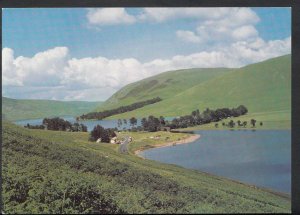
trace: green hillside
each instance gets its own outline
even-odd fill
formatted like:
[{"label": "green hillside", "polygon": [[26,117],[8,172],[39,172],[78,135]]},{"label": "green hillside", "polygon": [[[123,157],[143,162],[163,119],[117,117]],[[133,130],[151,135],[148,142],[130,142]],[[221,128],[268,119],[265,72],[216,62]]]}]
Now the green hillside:
[{"label": "green hillside", "polygon": [[[61,214],[94,213],[102,214],[109,213],[242,213],[284,213],[289,213],[291,203],[290,198],[284,195],[274,193],[230,180],[197,171],[185,169],[180,167],[142,159],[132,154],[119,154],[117,145],[101,143],[88,142],[88,133],[39,130],[29,130],[3,121],[2,138],[2,196],[5,214],[24,213],[57,213]],[[130,144],[142,144],[136,141]],[[134,136],[137,141],[144,141]],[[132,135],[147,135],[138,133]],[[157,135],[155,132],[148,135]]]},{"label": "green hillside", "polygon": [[194,86],[198,84],[206,81],[233,70],[234,69],[218,68],[213,69],[209,68],[204,69],[191,69],[171,71],[167,72],[154,76],[142,80],[128,85],[124,87],[109,98],[98,110],[105,110],[115,108],[124,105],[128,105],[136,102],[154,98],[158,96],[164,100],[172,97],[177,94]]},{"label": "green hillside", "polygon": [[56,116],[63,116],[67,115],[72,116],[76,116],[91,111],[103,103],[101,102],[82,102],[72,101],[68,102],[48,100],[25,100],[13,99],[2,97],[2,114],[5,119],[11,120],[15,120],[30,119],[47,117]]},{"label": "green hillside", "polygon": [[[250,114],[265,112],[269,112],[284,111],[288,112],[286,120],[290,120],[291,104],[291,55],[286,55],[230,71],[214,77],[215,78],[206,79],[191,87],[183,88],[179,92],[174,91],[174,95],[156,104],[150,105],[134,111],[114,116],[114,118],[142,117],[150,115],[176,116],[185,114],[189,114],[193,110],[198,109],[202,111],[208,107],[212,109],[226,107],[235,107],[241,104],[245,105],[248,109]],[[200,71],[197,76],[200,80],[202,75]],[[175,77],[170,71],[169,77]],[[123,104],[121,99],[119,105]]]}]

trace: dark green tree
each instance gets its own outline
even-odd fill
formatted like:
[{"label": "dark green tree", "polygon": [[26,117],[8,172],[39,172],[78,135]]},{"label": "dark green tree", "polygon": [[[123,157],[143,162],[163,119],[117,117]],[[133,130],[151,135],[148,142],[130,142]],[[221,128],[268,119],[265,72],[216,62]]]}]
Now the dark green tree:
[{"label": "dark green tree", "polygon": [[135,127],[133,126],[137,124],[137,119],[135,117],[131,117],[133,118],[130,118],[130,123],[132,127]]},{"label": "dark green tree", "polygon": [[252,127],[255,127],[255,125],[257,121],[255,119],[251,119],[250,124],[251,122]]},{"label": "dark green tree", "polygon": [[235,124],[233,120],[230,120],[230,122],[228,124],[230,128],[232,128],[236,125]]}]

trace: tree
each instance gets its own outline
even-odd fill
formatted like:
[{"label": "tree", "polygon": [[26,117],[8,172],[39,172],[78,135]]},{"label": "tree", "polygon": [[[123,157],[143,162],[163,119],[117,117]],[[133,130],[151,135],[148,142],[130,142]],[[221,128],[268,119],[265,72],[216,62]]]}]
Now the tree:
[{"label": "tree", "polygon": [[225,126],[226,125],[225,122],[222,122],[222,126]]},{"label": "tree", "polygon": [[142,126],[144,130],[147,130],[148,126],[148,122],[146,118],[142,118],[141,123]]},{"label": "tree", "polygon": [[133,118],[130,118],[130,123],[132,127],[137,124],[137,119],[135,117],[131,117]]},{"label": "tree", "polygon": [[121,128],[122,124],[122,120],[120,119],[119,118],[117,124],[118,122],[118,128]]},{"label": "tree", "polygon": [[260,126],[263,126],[263,122],[260,122]]},{"label": "tree", "polygon": [[114,133],[114,129],[104,129],[102,126],[98,125],[94,127],[90,134],[90,139],[91,141],[95,141],[99,139],[100,138],[101,138],[101,142],[104,142],[109,143],[111,138],[116,136],[115,131]]},{"label": "tree", "polygon": [[244,121],[243,124],[244,129],[245,128],[247,124],[247,121]]},{"label": "tree", "polygon": [[215,123],[215,128],[218,128],[218,123]]},{"label": "tree", "polygon": [[147,123],[147,127],[145,128],[144,129],[148,131],[153,132],[158,131],[160,128],[160,123],[159,119],[151,115],[151,116],[148,117]]},{"label": "tree", "polygon": [[238,125],[238,126],[242,126],[241,121],[239,120],[237,121]]},{"label": "tree", "polygon": [[165,120],[166,119],[162,116],[159,117],[160,123],[161,125],[165,125],[166,124]]},{"label": "tree", "polygon": [[232,120],[230,120],[229,124],[228,122],[229,127],[233,128],[235,125],[234,121]]},{"label": "tree", "polygon": [[104,128],[102,126],[98,125],[94,127],[90,134],[90,139],[91,141],[95,141],[99,139],[99,137],[100,139],[103,132],[104,132]]},{"label": "tree", "polygon": [[250,122],[253,128],[254,126],[255,128],[256,120],[255,119],[251,119],[251,122]]},{"label": "tree", "polygon": [[87,132],[87,126],[83,125],[85,124],[80,124],[80,130],[83,132]]}]

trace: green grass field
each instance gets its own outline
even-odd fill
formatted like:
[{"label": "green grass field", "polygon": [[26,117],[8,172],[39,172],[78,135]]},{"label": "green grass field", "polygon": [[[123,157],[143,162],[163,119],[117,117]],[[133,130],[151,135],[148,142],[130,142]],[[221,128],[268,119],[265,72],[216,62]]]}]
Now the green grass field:
[{"label": "green grass field", "polygon": [[[158,116],[178,116],[188,114],[199,108],[200,112],[207,108],[213,109],[227,107],[231,108],[243,104],[248,108],[250,115],[258,116],[264,120],[265,118],[271,121],[284,120],[274,124],[280,126],[277,128],[290,128],[291,96],[291,55],[286,55],[265,61],[240,68],[241,69],[222,70],[218,72],[212,69],[210,71],[206,70],[181,71],[171,72],[161,74],[163,80],[171,78],[179,83],[173,83],[165,87],[161,87],[159,91],[154,91],[150,95],[147,90],[136,90],[143,86],[147,89],[146,85],[149,80],[144,80],[126,87],[122,89],[106,102],[104,103],[103,107],[108,107],[114,100],[116,106],[120,106],[128,101],[132,102],[137,100],[140,97],[151,95],[150,97],[158,96],[162,95],[163,101],[155,104],[149,105],[134,111],[112,116],[108,119],[129,118],[133,116],[140,118],[151,115]],[[160,80],[160,76],[155,76],[150,80]],[[135,91],[139,91],[134,96],[128,92]],[[178,81],[187,74],[187,77],[182,82]],[[211,72],[211,76],[207,78],[208,72]],[[270,125],[273,129],[277,126]],[[261,114],[267,114],[263,118]]]},{"label": "green grass field", "polygon": [[[4,213],[90,213],[94,212],[103,213],[243,213],[256,212],[263,213],[290,212],[291,201],[289,197],[277,194],[212,175],[182,168],[175,165],[170,165],[148,160],[142,159],[132,154],[133,150],[161,143],[166,136],[174,135],[166,132],[152,133],[128,133],[135,141],[129,144],[130,154],[119,154],[117,145],[87,142],[88,133],[38,130],[29,130],[3,121],[3,133],[2,172],[3,181],[2,185],[3,193]],[[162,135],[160,140],[154,141],[147,138],[158,134]],[[170,138],[175,139],[182,138],[189,134],[176,134]]]},{"label": "green grass field", "polygon": [[101,102],[67,102],[48,100],[21,100],[13,99],[2,97],[2,115],[4,115],[4,118],[8,120],[13,120],[32,119],[48,117],[59,116],[76,116],[91,111],[103,103]]}]

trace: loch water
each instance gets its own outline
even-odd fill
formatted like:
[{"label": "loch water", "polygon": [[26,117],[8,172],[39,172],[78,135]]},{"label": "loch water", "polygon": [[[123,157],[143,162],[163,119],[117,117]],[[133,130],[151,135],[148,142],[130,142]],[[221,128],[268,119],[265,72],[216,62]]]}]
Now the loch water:
[{"label": "loch water", "polygon": [[215,130],[204,130],[193,132],[202,136],[192,143],[160,148],[154,148],[141,152],[140,155],[148,159],[159,161],[164,163],[175,164],[184,167],[210,173],[260,187],[268,188],[272,190],[290,194],[291,192],[291,130],[225,130],[221,131]]}]

